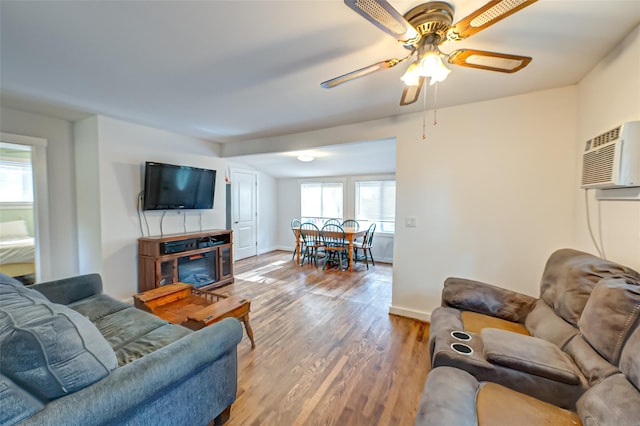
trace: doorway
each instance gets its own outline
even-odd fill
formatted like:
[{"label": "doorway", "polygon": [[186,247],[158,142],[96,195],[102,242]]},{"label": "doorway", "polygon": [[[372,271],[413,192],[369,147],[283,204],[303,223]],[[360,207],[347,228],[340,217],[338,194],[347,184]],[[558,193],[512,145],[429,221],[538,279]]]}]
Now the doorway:
[{"label": "doorway", "polygon": [[49,278],[50,272],[49,256],[44,248],[49,246],[46,171],[46,140],[42,139],[4,133],[0,133],[0,243],[0,272],[17,278],[25,284],[31,284]]},{"label": "doorway", "polygon": [[252,171],[240,170],[232,170],[231,171],[232,203],[232,227],[234,238],[234,260],[238,260],[257,255],[257,173]]}]

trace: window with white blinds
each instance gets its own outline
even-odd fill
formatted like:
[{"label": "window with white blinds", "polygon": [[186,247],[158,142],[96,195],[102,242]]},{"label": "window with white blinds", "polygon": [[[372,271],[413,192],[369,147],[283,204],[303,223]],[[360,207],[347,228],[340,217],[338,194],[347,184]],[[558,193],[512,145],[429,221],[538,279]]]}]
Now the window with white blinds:
[{"label": "window with white blinds", "polygon": [[301,222],[312,222],[321,227],[327,219],[334,218],[342,221],[343,215],[343,184],[340,182],[314,182],[310,183],[301,183]]},{"label": "window with white blinds", "polygon": [[371,223],[376,223],[376,232],[394,233],[395,229],[395,204],[396,182],[393,180],[385,180],[383,181],[357,181],[355,185],[355,209],[356,219],[359,223],[361,228],[365,227],[369,227]]},{"label": "window with white blinds", "polygon": [[32,167],[30,159],[14,159],[2,158],[0,161],[0,202],[13,203],[33,203],[33,176]]}]

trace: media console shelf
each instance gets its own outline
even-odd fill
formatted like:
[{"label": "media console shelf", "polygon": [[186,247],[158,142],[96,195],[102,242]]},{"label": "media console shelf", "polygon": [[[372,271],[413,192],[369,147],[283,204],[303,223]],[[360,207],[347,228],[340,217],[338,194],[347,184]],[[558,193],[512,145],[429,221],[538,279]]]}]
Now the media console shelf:
[{"label": "media console shelf", "polygon": [[194,233],[189,233],[150,237],[143,237],[138,239],[138,260],[139,278],[138,289],[140,293],[172,283],[184,282],[203,289],[213,289],[233,282],[232,230],[211,230]]}]

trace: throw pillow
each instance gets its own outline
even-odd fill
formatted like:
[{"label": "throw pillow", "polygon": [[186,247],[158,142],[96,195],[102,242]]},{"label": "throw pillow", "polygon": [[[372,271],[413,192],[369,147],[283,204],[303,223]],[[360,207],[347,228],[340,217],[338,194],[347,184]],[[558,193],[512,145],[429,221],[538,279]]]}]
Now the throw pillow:
[{"label": "throw pillow", "polygon": [[45,400],[50,400],[79,390],[107,376],[117,365],[117,359],[111,347],[98,330],[87,318],[68,307],[50,302],[39,292],[25,287],[16,281],[5,276],[0,276],[0,372],[22,388]]}]

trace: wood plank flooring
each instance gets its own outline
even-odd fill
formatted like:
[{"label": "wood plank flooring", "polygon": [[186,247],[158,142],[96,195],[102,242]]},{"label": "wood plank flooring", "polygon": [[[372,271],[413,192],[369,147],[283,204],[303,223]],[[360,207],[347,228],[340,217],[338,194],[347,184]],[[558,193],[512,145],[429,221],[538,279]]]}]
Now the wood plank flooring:
[{"label": "wood plank flooring", "polygon": [[334,270],[323,271],[310,265],[299,266],[291,260],[291,252],[276,251],[234,263],[235,283],[218,290],[251,298],[251,320],[257,347],[253,351],[246,334],[238,347],[238,394],[227,426],[266,425],[413,425],[418,403],[428,371],[428,324],[388,314],[391,297],[392,266],[378,263],[367,271],[364,265],[357,263],[353,272]]}]

